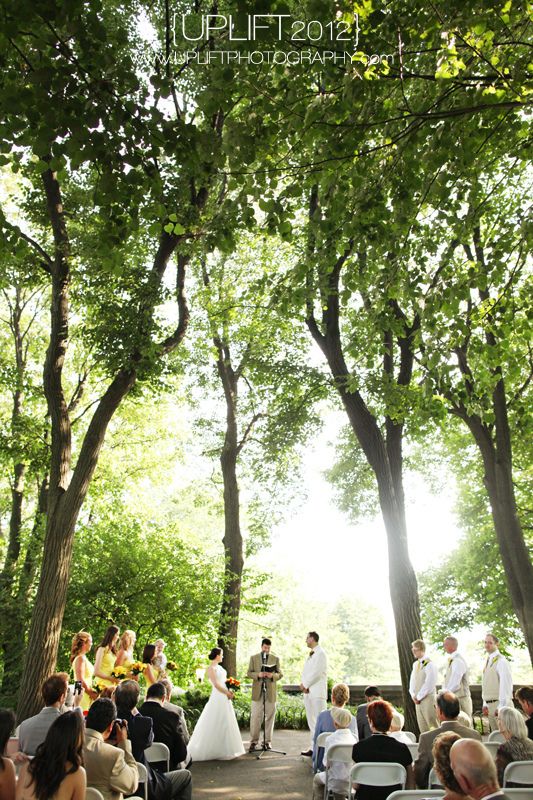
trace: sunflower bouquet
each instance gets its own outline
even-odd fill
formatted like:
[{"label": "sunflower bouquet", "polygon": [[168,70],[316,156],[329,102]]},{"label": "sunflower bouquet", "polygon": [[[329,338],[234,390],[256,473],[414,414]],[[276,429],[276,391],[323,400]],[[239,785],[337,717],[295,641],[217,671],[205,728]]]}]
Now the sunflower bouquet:
[{"label": "sunflower bouquet", "polygon": [[114,666],[111,672],[111,676],[121,681],[126,679],[129,675],[129,671],[126,667],[120,666]]},{"label": "sunflower bouquet", "polygon": [[147,665],[140,661],[134,661],[130,667],[130,671],[132,675],[137,676],[144,673],[144,671]]}]

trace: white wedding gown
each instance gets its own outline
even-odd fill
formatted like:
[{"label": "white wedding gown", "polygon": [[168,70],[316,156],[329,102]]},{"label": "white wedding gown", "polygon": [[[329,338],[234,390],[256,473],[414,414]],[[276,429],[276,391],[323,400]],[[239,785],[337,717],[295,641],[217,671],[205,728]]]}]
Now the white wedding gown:
[{"label": "white wedding gown", "polygon": [[[213,685],[210,697],[197,722],[188,745],[188,751],[193,761],[202,761],[232,759],[245,753],[232,702]],[[217,664],[216,669],[216,679],[219,685],[225,685],[227,674],[225,669]]]}]

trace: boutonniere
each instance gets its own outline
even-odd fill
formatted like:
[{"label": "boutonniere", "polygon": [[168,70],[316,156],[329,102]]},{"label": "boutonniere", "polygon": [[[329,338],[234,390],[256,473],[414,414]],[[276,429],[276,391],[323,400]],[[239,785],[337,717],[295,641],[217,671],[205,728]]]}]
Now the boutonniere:
[{"label": "boutonniere", "polygon": [[491,663],[491,665],[495,664],[499,658],[499,655],[498,655],[496,656],[495,656]]},{"label": "boutonniere", "polygon": [[452,666],[451,665],[453,661],[453,658],[449,658],[448,661],[448,666]]},{"label": "boutonniere", "polygon": [[426,667],[430,662],[430,660],[429,658],[421,661],[421,663],[422,667]]}]

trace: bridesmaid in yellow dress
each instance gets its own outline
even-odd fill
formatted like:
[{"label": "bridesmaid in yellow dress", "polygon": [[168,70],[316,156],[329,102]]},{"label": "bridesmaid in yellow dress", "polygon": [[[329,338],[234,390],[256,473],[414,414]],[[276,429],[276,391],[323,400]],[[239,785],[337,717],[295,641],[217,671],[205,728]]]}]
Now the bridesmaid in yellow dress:
[{"label": "bridesmaid in yellow dress", "polygon": [[96,651],[94,672],[94,676],[99,684],[109,688],[119,683],[118,679],[112,677],[111,673],[115,665],[117,650],[117,644],[119,637],[119,628],[113,624],[108,628],[101,642]]},{"label": "bridesmaid in yellow dress", "polygon": [[[116,659],[115,666],[122,666],[130,671],[135,660],[133,651],[136,641],[136,635],[134,631],[130,630],[125,630],[120,639],[120,645]],[[138,676],[133,676],[132,674],[131,678],[138,681]]]},{"label": "bridesmaid in yellow dress", "polygon": [[74,635],[72,642],[70,659],[75,681],[80,681],[83,689],[83,693],[80,706],[83,711],[87,711],[93,700],[97,697],[97,693],[92,689],[92,684],[94,669],[87,657],[87,653],[91,650],[93,642],[91,634],[81,631]]},{"label": "bridesmaid in yellow dress", "polygon": [[146,666],[144,670],[144,675],[147,687],[150,686],[159,680],[161,670],[153,663],[156,656],[156,649],[154,644],[147,644],[144,648],[142,657],[142,661]]}]

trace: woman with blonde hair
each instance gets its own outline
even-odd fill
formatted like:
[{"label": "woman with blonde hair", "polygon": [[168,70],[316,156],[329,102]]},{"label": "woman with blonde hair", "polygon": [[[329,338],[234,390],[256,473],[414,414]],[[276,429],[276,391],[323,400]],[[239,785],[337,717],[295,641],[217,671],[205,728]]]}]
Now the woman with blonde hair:
[{"label": "woman with blonde hair", "polygon": [[83,711],[87,711],[90,706],[92,701],[98,696],[92,687],[94,669],[87,657],[87,653],[91,650],[93,642],[91,634],[84,631],[80,631],[73,636],[71,649],[70,660],[75,680],[81,683],[83,693],[80,706]]},{"label": "woman with blonde hair", "polygon": [[[120,638],[120,645],[115,662],[115,666],[122,666],[128,670],[130,670],[135,660],[134,658],[133,649],[136,642],[136,635],[134,631],[130,630],[125,630]],[[130,676],[137,681],[138,676]]]},{"label": "woman with blonde hair", "polygon": [[524,717],[518,710],[512,707],[504,707],[498,710],[498,727],[505,739],[498,749],[496,756],[496,762],[499,783],[503,786],[503,774],[508,764],[517,761],[533,760],[533,741],[528,739],[528,732]]},{"label": "woman with blonde hair", "polygon": [[117,644],[119,636],[119,628],[114,625],[110,625],[107,629],[101,642],[96,651],[94,671],[94,677],[98,679],[98,683],[105,687],[115,686],[119,681],[115,678],[111,674],[115,665],[117,650]]}]

